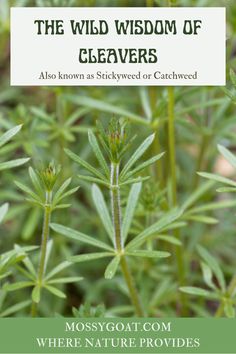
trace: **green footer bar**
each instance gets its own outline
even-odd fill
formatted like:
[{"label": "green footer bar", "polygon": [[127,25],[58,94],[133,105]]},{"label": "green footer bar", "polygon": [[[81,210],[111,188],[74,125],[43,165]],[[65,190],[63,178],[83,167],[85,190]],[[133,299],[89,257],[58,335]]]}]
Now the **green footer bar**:
[{"label": "green footer bar", "polygon": [[50,319],[6,318],[0,320],[0,353],[119,353],[196,353],[200,354],[207,353],[236,353],[236,320],[226,319],[140,319],[136,318],[122,319],[68,319],[60,318]]}]

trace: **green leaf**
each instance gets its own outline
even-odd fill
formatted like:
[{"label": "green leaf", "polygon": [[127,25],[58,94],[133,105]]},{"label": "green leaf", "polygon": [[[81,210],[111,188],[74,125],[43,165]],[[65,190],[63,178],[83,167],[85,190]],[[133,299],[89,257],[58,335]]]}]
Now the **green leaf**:
[{"label": "green leaf", "polygon": [[181,287],[179,290],[185,293],[192,295],[200,296],[210,298],[215,298],[217,297],[216,294],[213,293],[201,288],[195,287]]},{"label": "green leaf", "polygon": [[125,181],[126,182],[119,183],[119,186],[122,186],[131,184],[140,183],[148,180],[149,178],[150,180],[150,176],[145,176],[147,177],[142,177],[132,178]]},{"label": "green leaf", "polygon": [[229,300],[225,302],[224,306],[224,310],[225,314],[227,317],[228,318],[235,318],[235,309],[231,301]]},{"label": "green leaf", "polygon": [[211,269],[205,262],[201,262],[201,266],[203,274],[203,277],[206,284],[207,285],[212,289],[215,290],[216,288],[216,287],[213,282],[212,280],[213,274]]},{"label": "green leaf", "polygon": [[[235,206],[236,206],[236,200],[222,200],[224,201],[219,201],[202,205],[194,208],[190,210],[191,213],[195,213],[209,211],[215,210],[223,208],[223,209],[228,208]],[[236,189],[233,190],[236,191]],[[227,186],[226,189],[228,188]]]},{"label": "green leaf", "polygon": [[39,285],[37,285],[33,288],[32,293],[32,299],[35,303],[39,303],[40,302],[40,298],[41,288]]},{"label": "green leaf", "polygon": [[21,130],[22,126],[23,125],[18,125],[4,133],[0,138],[0,147],[7,143],[7,142]]},{"label": "green leaf", "polygon": [[20,158],[22,159],[18,159],[14,160],[1,163],[0,164],[0,169],[1,171],[7,169],[17,167],[22,165],[26,163],[31,159],[29,158]]},{"label": "green leaf", "polygon": [[68,261],[65,261],[61,263],[54,268],[48,273],[44,279],[44,280],[48,280],[65,269],[72,265],[72,263]]},{"label": "green leaf", "polygon": [[77,177],[81,180],[83,180],[89,182],[103,185],[109,188],[110,187],[110,183],[106,182],[102,180],[91,176],[77,175]]},{"label": "green leaf", "polygon": [[112,259],[112,260],[108,265],[105,271],[105,275],[104,273],[105,279],[112,279],[114,276],[117,270],[118,266],[120,262],[120,256],[117,256]]},{"label": "green leaf", "polygon": [[167,235],[158,235],[157,239],[159,240],[163,240],[163,241],[179,246],[183,245],[182,244],[182,242],[175,237]]},{"label": "green leaf", "polygon": [[184,219],[189,220],[195,221],[207,224],[217,224],[219,221],[217,219],[203,215],[186,215],[184,218]]},{"label": "green leaf", "polygon": [[216,174],[209,173],[203,172],[198,172],[198,176],[199,175],[202,177],[206,178],[219,182],[230,185],[236,187],[236,182],[233,181],[229,179]]},{"label": "green leaf", "polygon": [[66,298],[66,295],[60,290],[50,285],[44,285],[44,289],[45,288],[54,295],[60,298],[64,298],[62,299]]},{"label": "green leaf", "polygon": [[7,284],[4,286],[4,290],[9,291],[13,291],[24,288],[29,287],[35,284],[33,282],[25,281],[19,281],[21,282],[17,282],[12,284]]},{"label": "green leaf", "polygon": [[93,184],[92,189],[92,196],[96,209],[104,227],[110,238],[113,244],[114,244],[114,230],[110,215],[108,210],[102,193],[98,186],[95,184]]},{"label": "green leaf", "polygon": [[67,237],[75,240],[81,242],[92,245],[99,248],[105,249],[109,251],[113,251],[113,249],[109,246],[101,241],[95,239],[89,236],[72,229],[59,224],[55,224],[55,223],[49,225],[55,231]]},{"label": "green leaf", "polygon": [[198,200],[203,196],[204,196],[207,191],[213,186],[215,182],[213,181],[208,181],[204,183],[191,194],[187,199],[182,206],[182,209],[185,210],[189,208],[191,206]]},{"label": "green leaf", "polygon": [[95,136],[91,130],[89,130],[88,133],[88,137],[90,144],[97,159],[101,167],[105,173],[105,175],[109,178],[110,173],[105,159],[103,155],[99,145]]},{"label": "green leaf", "polygon": [[226,290],[226,286],[224,276],[222,271],[219,265],[214,257],[205,249],[201,246],[197,246],[198,252],[203,259],[208,265],[211,269],[215,275],[223,292],[227,291]]},{"label": "green leaf", "polygon": [[68,178],[60,187],[57,191],[54,196],[54,200],[53,200],[55,204],[57,203],[59,199],[63,194],[63,193],[70,184],[71,182],[71,178]]},{"label": "green leaf", "polygon": [[31,300],[27,300],[22,302],[21,302],[14,305],[8,308],[1,313],[0,312],[0,317],[8,317],[13,314],[14,314],[19,311],[26,307],[27,307],[31,304]]},{"label": "green leaf", "polygon": [[43,190],[39,179],[37,175],[32,167],[29,167],[29,175],[33,185],[35,189],[40,196],[43,194]]},{"label": "green leaf", "polygon": [[58,197],[56,201],[54,198],[53,203],[54,205],[59,202],[63,199],[64,199],[73,194],[79,189],[79,186],[76,187],[71,189],[66,192]]},{"label": "green leaf", "polygon": [[142,117],[135,114],[117,106],[118,105],[112,105],[103,101],[95,99],[88,97],[77,95],[65,95],[66,98],[70,101],[81,106],[83,106],[99,110],[103,112],[107,112],[112,114],[112,115],[116,114],[114,115],[122,116],[128,118],[133,121],[144,125],[148,125],[148,122]]},{"label": "green leaf", "polygon": [[60,284],[73,283],[78,282],[84,279],[81,277],[64,277],[66,278],[61,278],[50,280],[46,283],[51,284]]},{"label": "green leaf", "polygon": [[177,208],[167,213],[162,217],[155,223],[146,229],[137,236],[132,240],[130,241],[126,247],[126,251],[137,247],[144,243],[148,238],[150,236],[161,231],[171,224],[174,221],[179,218],[182,214],[182,210]]},{"label": "green leaf", "polygon": [[84,160],[79,157],[79,156],[75,154],[71,151],[69,149],[65,149],[66,154],[74,161],[91,173],[97,177],[98,178],[102,180],[106,181],[106,180],[105,176],[92,166]]},{"label": "green leaf", "polygon": [[41,203],[41,201],[39,197],[38,197],[36,193],[35,193],[29,188],[21,183],[17,181],[13,182],[15,183],[17,187],[23,191],[28,194],[34,199],[38,202]]},{"label": "green leaf", "polygon": [[114,256],[114,253],[102,252],[99,252],[95,253],[83,254],[79,255],[71,256],[67,259],[72,262],[80,262],[91,261],[91,260]]},{"label": "green leaf", "polygon": [[140,250],[139,250],[135,250],[131,252],[126,252],[127,255],[131,256],[149,258],[166,258],[170,256],[171,254],[169,252],[159,251]]},{"label": "green leaf", "polygon": [[231,165],[235,168],[236,168],[236,158],[228,149],[221,145],[218,145],[218,149],[219,151]]},{"label": "green leaf", "polygon": [[149,159],[138,166],[133,170],[132,170],[125,175],[124,175],[122,179],[129,178],[136,174],[157,161],[166,153],[164,152]]},{"label": "green leaf", "polygon": [[0,223],[2,222],[8,210],[9,205],[10,204],[7,203],[3,204],[0,208]]},{"label": "green leaf", "polygon": [[128,198],[127,205],[125,211],[124,218],[123,216],[122,231],[122,237],[124,241],[125,241],[128,235],[129,230],[133,219],[134,214],[137,204],[139,196],[141,191],[142,185],[142,183],[135,183],[131,188]]},{"label": "green leaf", "polygon": [[236,192],[236,188],[232,187],[222,187],[215,190],[220,193],[225,193],[234,192],[234,193]]},{"label": "green leaf", "polygon": [[155,137],[155,134],[152,134],[144,140],[144,141],[138,148],[131,157],[125,165],[122,171],[121,170],[120,178],[122,178],[130,169],[141,156],[142,156],[152,143]]}]

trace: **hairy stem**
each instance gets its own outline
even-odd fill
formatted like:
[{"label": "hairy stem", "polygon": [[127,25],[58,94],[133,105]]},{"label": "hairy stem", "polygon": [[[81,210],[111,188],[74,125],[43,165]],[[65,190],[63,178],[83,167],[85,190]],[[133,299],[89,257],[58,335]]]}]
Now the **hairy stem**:
[{"label": "hairy stem", "polygon": [[[170,176],[171,190],[171,199],[170,206],[173,207],[177,206],[177,186],[176,165],[176,161],[175,140],[174,111],[175,103],[174,94],[174,90],[171,86],[168,89],[168,139],[169,161]],[[183,286],[185,281],[185,271],[183,253],[183,249],[177,245],[174,250],[175,251],[177,267],[178,276],[178,280],[179,286]],[[187,315],[187,299],[185,293],[180,293],[181,314],[185,316]],[[178,229],[173,231],[176,238],[180,239],[180,233]]]},{"label": "hairy stem", "polygon": [[114,243],[117,251],[121,253],[123,250],[123,242],[121,232],[121,222],[122,224],[121,215],[120,195],[119,180],[119,166],[118,162],[117,164],[112,163],[111,166],[110,176],[111,192],[111,204],[113,221],[114,231]]},{"label": "hairy stem", "polygon": [[[47,244],[49,236],[49,227],[51,215],[51,210],[52,192],[50,191],[46,191],[45,203],[44,210],[44,221],[43,226],[42,237],[40,253],[40,257],[38,270],[37,279],[37,283],[41,288],[42,286],[45,268],[45,263],[47,248]],[[38,304],[33,301],[32,303],[31,312],[32,317],[38,316],[37,315],[37,310]]]},{"label": "hairy stem", "polygon": [[110,176],[110,183],[111,205],[112,212],[114,231],[114,242],[117,253],[121,255],[121,269],[129,291],[131,301],[132,301],[137,316],[142,317],[144,316],[144,314],[140,301],[133,277],[130,271],[129,266],[126,259],[124,255],[124,249],[122,236],[121,231],[122,226],[121,205],[120,198],[119,175],[119,163],[111,163]]}]

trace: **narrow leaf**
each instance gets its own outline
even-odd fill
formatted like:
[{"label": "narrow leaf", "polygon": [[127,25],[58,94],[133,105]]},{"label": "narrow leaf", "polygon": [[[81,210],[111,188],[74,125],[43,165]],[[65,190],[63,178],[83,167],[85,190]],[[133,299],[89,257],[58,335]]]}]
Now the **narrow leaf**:
[{"label": "narrow leaf", "polygon": [[128,161],[124,167],[121,173],[120,177],[122,178],[130,169],[135,163],[145,152],[152,143],[155,137],[155,134],[152,134],[144,140],[144,141],[134,153]]},{"label": "narrow leaf", "polygon": [[201,266],[203,274],[203,277],[206,284],[207,285],[212,289],[215,290],[216,288],[216,287],[213,282],[212,280],[213,274],[211,269],[205,262],[201,262]]},{"label": "narrow leaf", "polygon": [[68,261],[65,261],[61,263],[54,268],[48,273],[44,279],[47,280],[48,280],[65,269],[72,265],[72,263]]},{"label": "narrow leaf", "polygon": [[222,187],[215,190],[220,193],[227,193],[231,192],[229,193],[234,192],[234,193],[236,192],[236,188],[232,187]]},{"label": "narrow leaf", "polygon": [[132,120],[135,122],[146,125],[149,123],[144,118],[117,106],[118,105],[113,105],[106,102],[88,97],[75,95],[66,95],[65,97],[70,101],[81,106],[81,105],[87,107],[99,110],[103,112],[107,112],[113,114],[115,114],[119,116],[123,116]]},{"label": "narrow leaf", "polygon": [[102,193],[98,186],[95,184],[93,184],[92,189],[92,196],[96,209],[104,227],[110,238],[112,242],[113,244],[114,242],[113,237],[114,231],[113,226],[110,215],[108,210]]},{"label": "narrow leaf", "polygon": [[81,180],[83,180],[89,182],[103,185],[107,187],[110,187],[110,183],[106,182],[102,180],[91,176],[77,175],[77,177]]},{"label": "narrow leaf", "polygon": [[14,305],[8,308],[1,313],[0,312],[0,317],[8,317],[13,314],[14,314],[19,311],[26,307],[27,307],[31,304],[31,300],[27,300],[22,302],[21,302]]},{"label": "narrow leaf", "polygon": [[112,279],[114,276],[117,270],[118,266],[120,262],[120,258],[121,257],[117,256],[112,259],[112,260],[108,265],[105,271],[105,275],[104,273],[105,279]]},{"label": "narrow leaf", "polygon": [[191,206],[198,200],[203,196],[204,196],[207,191],[213,186],[215,182],[213,181],[208,181],[204,183],[191,194],[184,203],[182,207],[183,210],[185,210],[189,208]]},{"label": "narrow leaf", "polygon": [[186,215],[184,218],[184,219],[189,220],[195,221],[207,224],[217,224],[219,221],[217,219],[203,215]]},{"label": "narrow leaf", "polygon": [[84,278],[80,277],[64,277],[66,278],[61,278],[50,280],[46,283],[51,284],[58,284],[75,283],[80,281]]},{"label": "narrow leaf", "polygon": [[227,317],[228,318],[235,318],[235,309],[233,305],[230,300],[229,300],[225,302],[224,309],[225,314]]},{"label": "narrow leaf", "polygon": [[169,252],[159,251],[140,250],[139,250],[135,250],[131,252],[127,252],[126,254],[130,256],[150,258],[166,258],[170,256],[171,254]]},{"label": "narrow leaf", "polygon": [[123,175],[122,179],[129,178],[133,176],[139,172],[141,172],[141,171],[157,161],[166,153],[164,152],[158,155],[151,158],[141,164],[134,169],[129,172],[125,175]]},{"label": "narrow leaf", "polygon": [[88,137],[90,144],[97,159],[101,167],[105,173],[105,174],[109,179],[109,169],[106,162],[96,138],[94,134],[90,129],[88,132]]},{"label": "narrow leaf", "polygon": [[202,177],[206,178],[219,182],[236,187],[236,182],[225,177],[220,176],[220,175],[210,173],[202,172],[198,172],[198,176],[199,175]]},{"label": "narrow leaf", "polygon": [[175,209],[167,213],[159,220],[155,223],[146,229],[137,236],[132,240],[130,241],[126,247],[126,250],[129,250],[135,248],[145,242],[148,238],[148,237],[165,229],[165,227],[170,226],[170,224],[182,215],[182,210],[180,209]]},{"label": "narrow leaf", "polygon": [[183,245],[182,244],[182,242],[175,237],[167,235],[158,235],[157,240],[162,240],[169,243],[179,246]]},{"label": "narrow leaf", "polygon": [[142,183],[137,183],[132,186],[129,194],[124,216],[123,220],[122,229],[122,236],[124,241],[125,241],[128,235],[129,230],[132,222],[135,210],[138,200],[142,186]]},{"label": "narrow leaf", "polygon": [[113,251],[113,249],[111,247],[104,243],[89,236],[72,229],[59,224],[52,223],[54,224],[50,224],[51,227],[54,231],[67,237],[75,240],[81,242],[92,245],[99,248],[105,249],[109,251]]},{"label": "narrow leaf", "polygon": [[205,297],[210,298],[215,298],[216,296],[215,294],[208,291],[204,289],[196,287],[181,287],[180,290],[181,291],[188,294],[193,295]]},{"label": "narrow leaf", "polygon": [[82,255],[71,256],[69,257],[69,261],[74,262],[80,262],[91,261],[91,260],[114,256],[114,253],[102,252],[96,252],[98,253],[80,254]]},{"label": "narrow leaf", "polygon": [[63,193],[70,184],[71,182],[71,178],[68,178],[60,187],[57,191],[54,196],[54,200],[53,200],[55,204],[56,204]]},{"label": "narrow leaf", "polygon": [[34,199],[40,203],[41,203],[41,201],[39,197],[38,197],[36,193],[35,193],[29,188],[21,183],[17,181],[13,182],[17,185],[17,187],[23,191],[28,194]]},{"label": "narrow leaf", "polygon": [[23,125],[18,125],[4,133],[0,138],[0,147],[4,145],[6,143],[21,130],[22,126]]},{"label": "narrow leaf", "polygon": [[66,154],[73,160],[80,165],[97,177],[100,179],[104,180],[106,181],[105,175],[104,177],[97,169],[96,169],[84,160],[79,157],[79,156],[75,154],[71,151],[69,149],[65,149]]},{"label": "narrow leaf", "polygon": [[33,282],[25,281],[19,281],[21,282],[17,282],[12,284],[7,284],[4,286],[4,290],[9,291],[13,291],[24,288],[32,286],[34,284]]},{"label": "narrow leaf", "polygon": [[198,246],[197,248],[200,255],[203,259],[208,265],[211,269],[215,275],[223,292],[225,292],[226,288],[226,286],[224,276],[222,271],[218,263],[214,257],[205,249],[201,246]]},{"label": "narrow leaf", "polygon": [[218,145],[218,149],[219,151],[231,165],[235,168],[236,168],[236,158],[228,149],[221,145]]},{"label": "narrow leaf", "polygon": [[39,303],[40,301],[40,297],[41,289],[39,285],[37,285],[33,288],[32,293],[32,299],[35,303]]},{"label": "narrow leaf", "polygon": [[66,295],[60,290],[50,285],[44,285],[45,288],[54,295],[60,298],[64,298],[62,299],[66,298]]},{"label": "narrow leaf", "polygon": [[22,159],[18,159],[14,160],[1,163],[0,164],[0,169],[1,171],[7,169],[17,167],[22,165],[26,163],[31,159],[29,158],[20,158]]},{"label": "narrow leaf", "polygon": [[0,208],[0,223],[2,222],[8,210],[9,205],[10,204],[7,203],[3,204]]},{"label": "narrow leaf", "polygon": [[38,177],[35,172],[33,168],[31,167],[29,167],[29,175],[31,179],[33,185],[36,191],[41,195],[42,195],[43,191],[41,184]]}]

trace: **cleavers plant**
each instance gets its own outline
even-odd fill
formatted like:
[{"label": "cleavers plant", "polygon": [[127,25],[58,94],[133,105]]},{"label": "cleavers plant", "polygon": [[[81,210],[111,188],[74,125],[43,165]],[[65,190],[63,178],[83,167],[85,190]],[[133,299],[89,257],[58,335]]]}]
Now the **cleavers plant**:
[{"label": "cleavers plant", "polygon": [[[157,258],[164,258],[171,255],[167,252],[147,249],[145,246],[148,240],[154,238],[157,233],[171,227],[171,225],[181,214],[181,210],[176,208],[162,215],[159,220],[141,232],[131,239],[128,239],[130,227],[132,223],[143,181],[147,180],[150,176],[141,176],[142,171],[148,166],[154,163],[162,157],[163,153],[157,155],[143,162],[136,164],[152,143],[155,137],[155,134],[148,136],[138,148],[132,153],[130,158],[125,161],[125,154],[131,149],[131,145],[134,139],[129,137],[126,121],[122,119],[112,119],[109,124],[108,128],[104,129],[102,125],[98,123],[98,132],[99,142],[93,132],[89,131],[88,136],[91,147],[98,161],[102,171],[96,169],[91,165],[69,150],[66,150],[67,155],[73,160],[88,171],[92,175],[79,175],[80,179],[94,183],[92,187],[92,195],[94,203],[103,225],[110,239],[110,243],[105,243],[95,239],[80,232],[58,224],[50,224],[53,230],[72,239],[92,245],[103,250],[103,252],[85,254],[69,257],[72,262],[79,262],[106,257],[112,258],[105,271],[105,278],[110,279],[114,276],[119,265],[126,283],[129,293],[130,299],[134,307],[137,316],[144,316],[145,314],[130,267],[128,258],[132,257]],[[121,188],[131,185],[124,214],[122,213],[121,200]],[[103,194],[97,184],[107,187],[110,193],[110,213],[107,207]]]},{"label": "cleavers plant", "polygon": [[47,168],[36,171],[31,167],[29,169],[29,174],[34,190],[33,190],[19,182],[15,182],[20,189],[27,194],[27,201],[43,209],[44,215],[42,233],[42,237],[37,272],[29,256],[22,260],[24,267],[18,266],[18,270],[29,280],[25,281],[21,281],[6,285],[4,290],[11,291],[32,286],[32,298],[31,315],[36,316],[38,312],[38,305],[41,299],[41,293],[42,289],[45,289],[58,297],[65,298],[65,294],[53,285],[56,284],[64,284],[81,280],[81,277],[54,278],[54,276],[72,264],[69,262],[62,262],[49,272],[46,273],[48,263],[52,247],[52,243],[49,239],[49,226],[52,213],[57,209],[69,208],[70,204],[63,204],[62,202],[64,199],[77,191],[78,187],[67,190],[71,182],[71,178],[69,178],[65,181],[55,190],[55,186],[60,172],[60,167],[55,166],[54,162],[51,162]]}]

